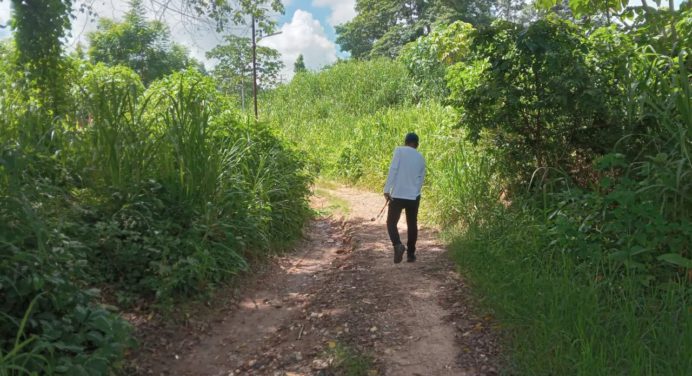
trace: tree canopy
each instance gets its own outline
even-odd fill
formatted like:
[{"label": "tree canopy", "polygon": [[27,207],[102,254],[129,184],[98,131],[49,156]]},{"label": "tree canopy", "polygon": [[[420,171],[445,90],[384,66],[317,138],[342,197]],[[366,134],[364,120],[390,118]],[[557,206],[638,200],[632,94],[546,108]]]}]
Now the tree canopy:
[{"label": "tree canopy", "polygon": [[298,73],[307,71],[306,64],[305,66],[304,58],[303,54],[300,54],[294,64],[294,73]]},{"label": "tree canopy", "polygon": [[[230,94],[236,94],[240,96],[242,102],[247,93],[252,93],[252,45],[251,38],[229,35],[224,37],[225,43],[217,46],[206,54],[207,58],[217,59],[218,63],[212,72],[221,91]],[[280,54],[277,50],[264,46],[257,46],[256,51],[257,58],[258,88],[263,89],[272,87],[278,84],[280,79],[279,74],[284,65],[280,60]]]},{"label": "tree canopy", "polygon": [[210,17],[216,24],[217,30],[220,31],[230,24],[248,24],[252,15],[258,24],[260,29],[266,32],[271,32],[275,26],[275,22],[272,18],[271,12],[284,14],[284,6],[281,0],[202,0],[168,0],[165,6],[170,7],[172,3],[178,3],[180,7],[179,13],[189,12]]},{"label": "tree canopy", "polygon": [[436,22],[442,22],[447,23],[460,20],[476,25],[487,23],[491,18],[492,1],[468,0],[408,0],[404,1],[396,0],[357,0],[356,9],[358,13],[354,19],[342,25],[336,26],[337,36],[337,43],[341,46],[342,50],[350,52],[352,57],[359,59],[381,56],[393,57],[397,56],[402,46],[430,32],[432,25]]},{"label": "tree canopy", "polygon": [[126,15],[123,22],[116,22],[112,20],[103,18],[99,20],[99,30],[89,33],[90,47],[88,52],[90,59],[94,62],[102,62],[109,65],[123,65],[129,67],[139,74],[145,84],[172,72],[180,70],[197,63],[188,56],[188,51],[182,46],[170,41],[170,33],[168,29],[163,23],[156,21],[147,21],[144,17],[144,11],[141,0],[132,0],[131,8]]},{"label": "tree canopy", "polygon": [[69,11],[72,7],[72,0],[11,0],[13,14],[11,25],[14,31],[14,37],[17,49],[17,63],[28,71],[28,78],[36,83],[35,87],[43,93],[42,98],[47,107],[59,112],[60,103],[64,93],[62,55],[62,45],[61,41],[70,25]]}]

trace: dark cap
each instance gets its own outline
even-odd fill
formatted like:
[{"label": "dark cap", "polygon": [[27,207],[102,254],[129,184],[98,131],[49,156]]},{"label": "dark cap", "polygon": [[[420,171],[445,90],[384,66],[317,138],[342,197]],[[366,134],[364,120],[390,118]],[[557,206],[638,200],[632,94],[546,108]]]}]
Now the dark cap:
[{"label": "dark cap", "polygon": [[410,133],[408,133],[405,137],[405,144],[413,143],[417,144],[419,143],[419,139],[418,135],[412,132]]}]

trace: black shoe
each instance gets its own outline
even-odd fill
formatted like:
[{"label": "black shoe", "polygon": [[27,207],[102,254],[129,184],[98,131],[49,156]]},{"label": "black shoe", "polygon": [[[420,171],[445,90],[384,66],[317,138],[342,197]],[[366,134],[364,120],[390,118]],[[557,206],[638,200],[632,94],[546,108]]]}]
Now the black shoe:
[{"label": "black shoe", "polygon": [[416,257],[415,254],[408,254],[407,257],[407,262],[410,262],[411,263],[416,261]]},{"label": "black shoe", "polygon": [[404,252],[406,251],[406,247],[402,244],[397,244],[399,245],[394,246],[394,263],[399,263],[402,261]]}]

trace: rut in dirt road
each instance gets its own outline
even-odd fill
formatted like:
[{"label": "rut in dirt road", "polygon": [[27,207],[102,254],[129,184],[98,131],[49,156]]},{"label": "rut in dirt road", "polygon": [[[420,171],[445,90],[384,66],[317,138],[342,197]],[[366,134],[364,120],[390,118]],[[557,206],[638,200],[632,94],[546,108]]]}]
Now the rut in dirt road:
[{"label": "rut in dirt road", "polygon": [[230,310],[212,315],[211,324],[203,334],[181,331],[167,341],[169,351],[151,350],[138,355],[139,373],[162,375],[330,375],[348,372],[367,375],[491,375],[497,373],[498,351],[488,318],[475,317],[470,307],[467,288],[457,274],[434,230],[420,229],[417,263],[393,264],[391,247],[382,221],[370,222],[384,201],[380,195],[344,188],[320,190],[328,197],[315,197],[312,205],[319,210],[329,205],[329,199],[347,202],[350,212],[341,219],[321,218],[310,223],[306,237],[294,253],[281,258],[266,272],[253,278],[254,284],[232,300]]}]

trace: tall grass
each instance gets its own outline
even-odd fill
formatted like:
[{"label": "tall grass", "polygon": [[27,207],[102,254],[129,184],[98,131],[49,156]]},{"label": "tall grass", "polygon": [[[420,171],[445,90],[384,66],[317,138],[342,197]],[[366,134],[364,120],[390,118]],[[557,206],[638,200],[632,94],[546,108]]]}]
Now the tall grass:
[{"label": "tall grass", "polygon": [[29,345],[36,340],[36,337],[32,337],[22,340],[22,336],[30,316],[33,310],[39,295],[32,300],[26,312],[19,323],[16,336],[13,345],[6,354],[0,349],[0,375],[6,376],[15,374],[20,375],[24,374],[28,375],[32,374],[30,370],[26,368],[26,363],[41,363],[45,359],[36,353],[22,351]]},{"label": "tall grass", "polygon": [[[311,158],[311,167],[322,176],[379,191],[383,185],[393,147],[401,144],[404,133],[415,131],[421,136],[420,150],[427,159],[428,171],[422,202],[427,218],[447,229],[452,255],[475,288],[479,303],[496,317],[506,344],[507,373],[525,375],[680,375],[692,373],[692,290],[689,285],[689,241],[692,237],[690,218],[690,101],[689,74],[681,63],[689,57],[669,58],[638,53],[639,61],[630,61],[631,76],[618,78],[627,81],[631,98],[619,98],[629,107],[621,109],[633,122],[631,129],[646,130],[646,134],[624,135],[612,154],[602,156],[593,168],[602,178],[591,190],[575,186],[562,174],[559,181],[540,178],[533,182],[539,188],[504,194],[502,187],[512,178],[501,175],[506,150],[488,142],[483,135],[478,145],[466,142],[465,126],[457,127],[457,112],[434,101],[417,103],[409,90],[397,90],[383,97],[397,97],[396,101],[379,101],[365,88],[390,87],[388,80],[411,84],[396,62],[353,62],[313,74],[303,75],[271,94],[269,118],[273,126]],[[395,75],[361,77],[364,67],[387,64]],[[348,107],[337,103],[348,97]],[[319,108],[332,108],[328,113]]]},{"label": "tall grass", "polygon": [[[306,201],[308,177],[301,172],[302,164],[298,157],[284,147],[264,127],[244,123],[225,98],[216,92],[213,81],[193,71],[177,73],[156,82],[144,91],[136,76],[124,68],[97,67],[85,75],[83,91],[89,93],[90,126],[77,132],[77,144],[89,152],[74,153],[78,156],[91,154],[96,166],[91,184],[99,189],[92,193],[106,192],[116,198],[95,206],[96,211],[107,213],[110,219],[95,223],[96,233],[107,238],[115,235],[120,239],[112,244],[90,244],[94,249],[93,260],[108,283],[127,281],[122,288],[155,293],[161,299],[202,290],[247,267],[246,259],[294,240],[308,214]],[[81,159],[75,159],[75,170],[89,171],[89,165]],[[152,229],[159,231],[158,236],[151,236]],[[100,259],[110,261],[103,265]]]},{"label": "tall grass", "polygon": [[[675,58],[643,53],[631,64],[646,73],[637,79],[629,101],[639,129],[647,129],[647,134],[627,135],[615,147],[616,152],[601,158],[598,165],[605,174],[595,191],[582,191],[574,187],[569,191],[548,192],[539,203],[523,200],[523,204],[509,208],[499,206],[487,213],[484,221],[471,221],[471,226],[457,237],[452,247],[459,264],[470,277],[487,308],[495,312],[509,335],[510,363],[514,372],[521,374],[552,375],[557,374],[594,375],[684,375],[692,373],[692,305],[690,240],[692,236],[691,205],[692,171],[688,152],[690,145],[690,75],[685,64],[686,54]],[[639,154],[630,159],[616,150],[641,145]]]},{"label": "tall grass", "polygon": [[[213,81],[194,71],[176,73],[144,88],[138,76],[126,68],[82,65],[78,68],[67,100],[72,110],[58,118],[34,103],[21,84],[16,84],[21,75],[3,61],[0,65],[0,236],[0,372],[54,374],[107,374],[118,365],[130,343],[130,328],[119,316],[100,306],[97,287],[108,290],[108,303],[121,307],[156,305],[165,308],[178,299],[205,296],[211,289],[247,268],[249,262],[266,256],[297,239],[310,212],[306,201],[311,177],[305,173],[303,159],[278,139],[265,125],[247,122],[215,88]],[[28,319],[22,319],[29,306],[34,308]]]},{"label": "tall grass", "polygon": [[[405,133],[416,132],[421,140],[419,150],[426,157],[428,174],[423,194],[422,209],[430,221],[447,225],[457,224],[468,215],[473,215],[499,195],[497,177],[492,167],[495,162],[493,155],[479,153],[480,148],[466,141],[462,130],[456,129],[455,111],[435,101],[416,103],[414,99],[414,84],[401,63],[385,60],[341,63],[322,72],[298,75],[290,84],[281,87],[269,95],[268,114],[269,121],[281,134],[309,156],[312,170],[328,178],[376,190],[382,190],[394,148],[402,144]],[[320,108],[330,108],[329,112],[320,112]]]},{"label": "tall grass", "polygon": [[124,67],[111,68],[100,64],[85,72],[81,85],[75,85],[74,90],[76,98],[82,105],[76,114],[79,125],[74,131],[81,140],[73,145],[77,149],[74,157],[79,165],[74,167],[86,173],[85,179],[90,179],[92,184],[100,184],[103,189],[124,190],[133,182],[141,181],[146,172],[147,166],[155,155],[150,132],[150,125],[144,117],[146,103],[139,103],[144,89],[139,77],[132,71]]},{"label": "tall grass", "polygon": [[679,280],[660,285],[644,286],[636,279],[621,279],[607,272],[616,266],[607,260],[591,264],[576,261],[572,255],[555,249],[551,242],[564,235],[555,232],[555,227],[532,210],[508,210],[498,207],[495,214],[489,214],[483,224],[473,223],[463,236],[458,236],[452,245],[456,259],[464,272],[471,280],[484,307],[494,314],[507,338],[506,355],[510,373],[541,375],[686,375],[692,370],[688,351],[692,345],[692,320],[689,308],[692,302],[689,286]]}]

